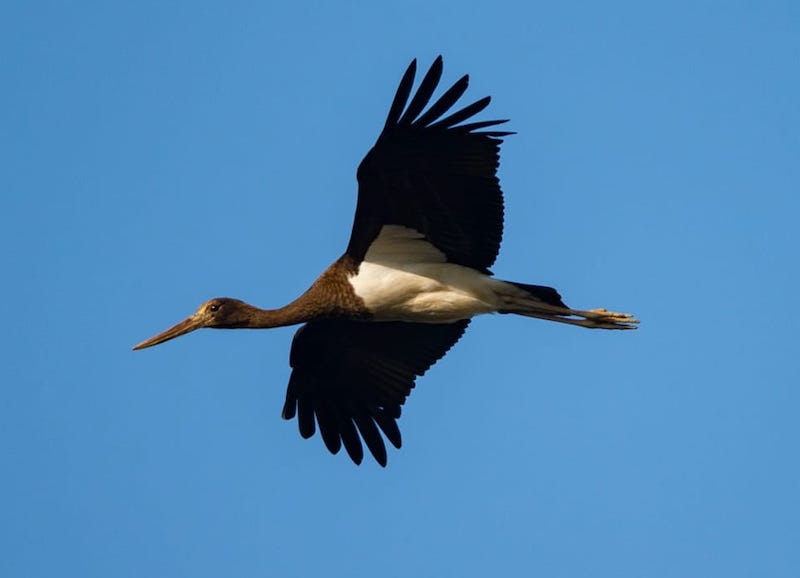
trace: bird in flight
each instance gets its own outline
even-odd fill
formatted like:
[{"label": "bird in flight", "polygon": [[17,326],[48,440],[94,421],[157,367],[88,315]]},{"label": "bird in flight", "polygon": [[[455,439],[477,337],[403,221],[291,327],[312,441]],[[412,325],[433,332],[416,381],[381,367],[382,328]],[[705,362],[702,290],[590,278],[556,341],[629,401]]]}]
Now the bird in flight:
[{"label": "bird in flight", "polygon": [[297,299],[279,309],[262,309],[233,298],[211,298],[184,321],[134,346],[135,350],[151,347],[201,328],[269,328],[303,324],[294,335],[290,355],[291,373],[282,414],[285,420],[297,418],[300,434],[307,439],[318,429],[328,450],[336,455],[343,445],[353,462],[360,465],[364,454],[362,440],[381,467],[388,463],[384,438],[400,449],[401,436],[397,423],[403,404],[417,380],[461,338],[473,316],[488,313],[514,314],[589,328],[625,330],[637,328],[634,316],[601,309],[581,310],[568,308],[554,288],[497,279],[488,270],[497,257],[503,233],[504,200],[497,175],[501,138],[512,133],[493,129],[507,120],[471,120],[489,104],[490,96],[450,112],[468,87],[468,76],[463,76],[428,107],[444,68],[441,55],[435,60],[411,98],[417,63],[412,61],[401,80],[380,136],[357,168],[358,198],[350,240],[344,253]]}]

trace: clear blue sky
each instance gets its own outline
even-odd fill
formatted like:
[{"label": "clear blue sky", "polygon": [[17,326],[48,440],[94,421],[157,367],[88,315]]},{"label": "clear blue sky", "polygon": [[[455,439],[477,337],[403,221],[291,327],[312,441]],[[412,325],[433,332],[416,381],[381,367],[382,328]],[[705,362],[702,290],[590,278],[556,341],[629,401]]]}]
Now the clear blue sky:
[{"label": "clear blue sky", "polygon": [[[797,315],[800,185],[800,3],[786,2],[230,2],[11,2],[0,14],[0,150],[2,310],[0,413],[0,575],[10,578],[288,576],[800,577],[800,322]],[[401,418],[404,448],[390,453],[388,469],[328,454],[319,438],[301,440],[294,422],[280,420],[293,330],[200,332],[141,353],[130,346],[188,315],[206,298],[227,294],[270,308],[290,300],[345,248],[355,202],[355,168],[378,134],[400,76],[413,56],[426,67],[439,52],[445,57],[445,80],[471,74],[470,97],[494,96],[487,118],[512,118],[500,169],[507,202],[506,235],[495,271],[500,277],[557,286],[569,304],[635,312],[644,323],[638,332],[601,332],[507,317],[478,318],[458,346],[419,382]]]}]

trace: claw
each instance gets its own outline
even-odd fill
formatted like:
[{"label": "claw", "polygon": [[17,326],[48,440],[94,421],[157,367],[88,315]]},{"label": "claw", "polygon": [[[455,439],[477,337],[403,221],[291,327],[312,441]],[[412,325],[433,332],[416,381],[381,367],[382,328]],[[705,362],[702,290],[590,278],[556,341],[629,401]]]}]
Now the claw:
[{"label": "claw", "polygon": [[636,326],[640,321],[630,314],[609,311],[604,308],[597,308],[578,313],[585,318],[586,327],[610,329],[636,329]]}]

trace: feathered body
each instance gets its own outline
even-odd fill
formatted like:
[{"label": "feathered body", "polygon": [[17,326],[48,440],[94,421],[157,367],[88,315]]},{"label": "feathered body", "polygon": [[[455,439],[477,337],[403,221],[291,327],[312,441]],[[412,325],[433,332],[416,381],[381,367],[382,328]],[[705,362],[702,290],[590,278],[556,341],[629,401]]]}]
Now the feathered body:
[{"label": "feathered body", "polygon": [[290,357],[291,372],[283,413],[285,419],[297,418],[301,436],[310,438],[318,428],[328,449],[335,454],[343,446],[356,464],[363,460],[362,440],[380,465],[387,462],[384,438],[399,449],[402,440],[396,421],[416,380],[460,339],[473,316],[486,313],[512,313],[591,328],[634,329],[637,322],[632,316],[599,309],[586,311],[567,308],[554,288],[493,279],[489,269],[496,259],[502,238],[504,205],[497,174],[501,138],[511,133],[492,128],[506,120],[468,121],[490,104],[488,96],[452,113],[451,109],[467,89],[468,77],[463,76],[430,105],[443,71],[441,56],[433,64],[411,98],[417,62],[413,61],[401,80],[381,134],[358,168],[358,201],[350,240],[345,252],[298,299],[279,309],[261,309],[231,298],[212,298],[181,323],[137,345],[135,349],[150,347],[199,328],[266,328],[304,323],[293,339]]}]

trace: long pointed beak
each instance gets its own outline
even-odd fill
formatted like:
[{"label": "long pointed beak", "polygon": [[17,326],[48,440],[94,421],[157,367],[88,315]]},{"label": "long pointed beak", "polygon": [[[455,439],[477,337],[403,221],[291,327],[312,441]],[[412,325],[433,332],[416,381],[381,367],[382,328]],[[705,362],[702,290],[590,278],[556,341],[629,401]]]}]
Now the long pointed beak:
[{"label": "long pointed beak", "polygon": [[174,326],[134,346],[132,350],[138,350],[154,346],[201,328],[202,324],[197,315],[192,315]]}]

